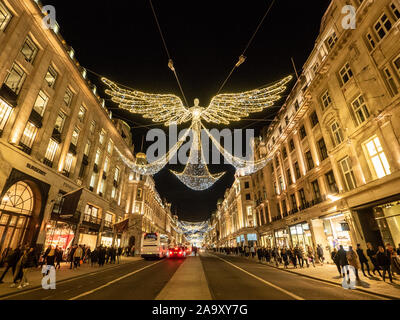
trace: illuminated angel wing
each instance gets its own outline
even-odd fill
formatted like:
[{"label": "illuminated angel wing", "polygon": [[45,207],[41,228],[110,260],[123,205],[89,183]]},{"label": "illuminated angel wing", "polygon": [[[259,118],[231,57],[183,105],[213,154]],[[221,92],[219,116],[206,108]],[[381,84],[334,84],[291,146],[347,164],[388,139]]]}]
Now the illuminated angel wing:
[{"label": "illuminated angel wing", "polygon": [[120,88],[117,84],[103,77],[102,80],[110,89],[106,89],[106,94],[110,95],[113,102],[117,103],[121,109],[125,109],[135,114],[141,114],[145,118],[150,118],[153,122],[164,123],[166,127],[174,123],[179,124],[184,123],[191,120],[192,116],[188,109],[185,108],[180,98],[171,94],[150,94],[137,91],[133,91]]},{"label": "illuminated angel wing", "polygon": [[293,76],[289,76],[271,86],[253,90],[246,92],[234,94],[221,94],[214,97],[207,109],[202,112],[202,119],[208,122],[219,124],[221,123],[228,124],[232,121],[240,121],[241,118],[248,117],[250,113],[254,113],[263,111],[266,108],[273,106],[275,102],[279,101],[281,98],[281,94],[287,90],[287,85],[291,80]]}]

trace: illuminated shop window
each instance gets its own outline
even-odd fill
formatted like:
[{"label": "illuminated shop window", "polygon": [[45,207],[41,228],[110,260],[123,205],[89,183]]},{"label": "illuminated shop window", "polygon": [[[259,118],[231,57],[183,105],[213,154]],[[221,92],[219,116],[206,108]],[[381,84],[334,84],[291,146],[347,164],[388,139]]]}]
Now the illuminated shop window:
[{"label": "illuminated shop window", "polygon": [[30,154],[32,146],[36,137],[38,130],[38,129],[33,123],[29,122],[28,122],[23,133],[22,137],[20,141],[20,146],[22,147],[23,151],[29,154]]},{"label": "illuminated shop window", "polygon": [[376,174],[378,178],[382,178],[390,174],[391,174],[391,172],[389,164],[387,160],[387,158],[383,150],[382,146],[378,137],[374,137],[369,141],[365,144],[368,154],[369,159],[372,164]]},{"label": "illuminated shop window", "polygon": [[68,153],[65,160],[64,171],[65,173],[69,174],[71,172],[72,166],[74,159],[74,155],[72,153]]},{"label": "illuminated shop window", "polygon": [[52,139],[51,138],[48,147],[46,151],[45,158],[45,164],[51,167],[52,167],[54,159],[58,149],[59,145],[57,142]]}]

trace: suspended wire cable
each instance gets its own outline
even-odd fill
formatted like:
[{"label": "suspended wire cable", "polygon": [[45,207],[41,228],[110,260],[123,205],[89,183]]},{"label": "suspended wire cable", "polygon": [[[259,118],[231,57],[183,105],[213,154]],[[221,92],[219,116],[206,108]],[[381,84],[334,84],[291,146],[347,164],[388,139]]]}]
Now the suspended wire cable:
[{"label": "suspended wire cable", "polygon": [[182,95],[185,101],[187,107],[189,107],[188,101],[187,100],[182,86],[177,73],[172,59],[167,46],[165,38],[160,25],[159,22],[155,9],[153,5],[152,0],[149,0],[149,1],[153,14],[155,20],[164,46],[168,59],[169,59],[168,66],[170,69],[174,74],[176,79]]},{"label": "suspended wire cable", "polygon": [[220,94],[224,87],[231,77],[234,71],[238,68],[246,61],[246,57],[245,55],[250,46],[254,40],[259,30],[263,24],[268,15],[272,8],[276,0],[273,0],[268,8],[261,21],[257,27],[255,31],[251,37],[244,50],[240,56],[238,61],[234,66],[225,80],[218,91],[217,95]]}]

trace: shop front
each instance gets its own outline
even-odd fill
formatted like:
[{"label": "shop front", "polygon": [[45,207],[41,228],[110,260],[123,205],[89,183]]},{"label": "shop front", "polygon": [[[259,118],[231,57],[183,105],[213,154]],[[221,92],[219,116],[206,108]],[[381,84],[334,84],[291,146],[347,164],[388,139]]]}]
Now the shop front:
[{"label": "shop front", "polygon": [[288,230],[285,227],[284,229],[280,229],[275,231],[275,245],[280,248],[287,247],[291,246],[290,245],[290,242]]},{"label": "shop front", "polygon": [[253,233],[251,234],[247,234],[247,242],[249,247],[253,247],[257,245],[257,243],[258,239],[257,234]]},{"label": "shop front", "polygon": [[351,230],[349,225],[345,218],[345,215],[342,213],[322,218],[325,236],[329,246],[333,250],[334,248],[338,249],[341,244],[347,251],[351,245],[352,246]]},{"label": "shop front", "polygon": [[309,246],[313,247],[313,244],[311,231],[308,223],[304,222],[304,223],[297,224],[289,227],[290,236],[291,238],[293,247],[297,246],[301,246],[305,249],[308,245]]},{"label": "shop front", "polygon": [[379,206],[374,208],[375,218],[378,224],[381,233],[382,239],[384,244],[389,243],[393,246],[397,248],[400,243],[400,201],[396,201]]},{"label": "shop front", "polygon": [[46,231],[45,248],[48,248],[49,246],[58,247],[65,252],[69,248],[71,247],[75,236],[74,227],[66,223],[62,222],[51,221],[46,227]]},{"label": "shop front", "polygon": [[87,228],[82,228],[81,226],[79,234],[79,240],[78,244],[80,245],[84,245],[92,250],[96,248],[97,246],[98,236],[98,232]]},{"label": "shop front", "polygon": [[263,233],[260,237],[261,245],[264,247],[268,248],[269,246],[270,248],[274,247],[274,236],[272,231],[269,232],[265,233]]}]

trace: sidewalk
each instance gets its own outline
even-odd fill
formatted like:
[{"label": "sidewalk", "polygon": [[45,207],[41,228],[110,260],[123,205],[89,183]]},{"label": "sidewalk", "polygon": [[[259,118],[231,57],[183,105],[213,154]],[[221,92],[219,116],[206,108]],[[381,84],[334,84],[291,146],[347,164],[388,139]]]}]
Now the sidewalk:
[{"label": "sidewalk", "polygon": [[[274,263],[267,264],[264,260],[262,264],[288,272],[297,274],[306,277],[342,286],[343,279],[339,275],[336,265],[330,264],[323,264],[325,265],[316,264],[315,269],[311,264],[309,269],[307,268],[305,263],[305,268],[294,268],[291,264],[287,270],[280,264],[278,268]],[[356,290],[357,290],[369,293],[381,295],[390,299],[400,299],[400,276],[396,274],[395,277],[394,284],[391,284],[387,278],[386,283],[382,281],[382,278],[378,275],[371,277],[365,277],[360,269],[359,274],[361,281],[356,284]],[[258,262],[258,258],[250,259],[243,257],[243,259]],[[228,255],[233,256],[238,257],[235,255]]]},{"label": "sidewalk", "polygon": [[[121,257],[121,261],[120,264],[107,264],[101,268],[97,264],[93,267],[90,266],[90,264],[84,264],[80,266],[77,270],[69,269],[71,263],[61,263],[61,269],[56,271],[56,278],[57,282],[63,281],[75,278],[92,273],[94,273],[114,268],[119,265],[130,263],[136,261],[143,259],[139,257]],[[0,297],[15,293],[21,292],[33,289],[41,286],[42,275],[41,272],[41,267],[32,271],[30,271],[28,275],[29,286],[21,289],[15,288],[9,288],[12,283],[12,272],[10,269],[3,280],[4,283],[0,284]],[[5,269],[6,268],[0,268],[0,277]]]}]

